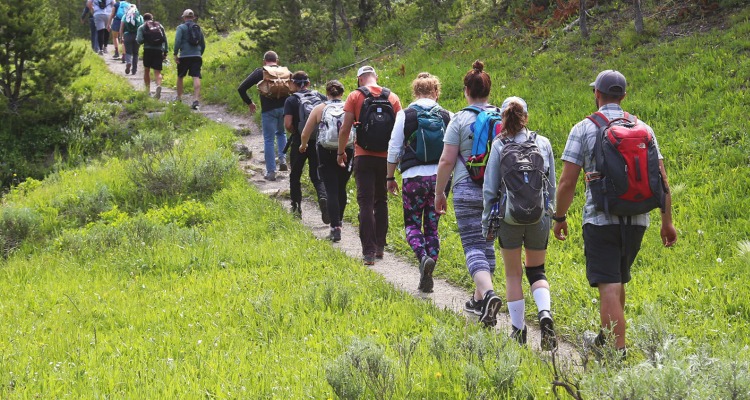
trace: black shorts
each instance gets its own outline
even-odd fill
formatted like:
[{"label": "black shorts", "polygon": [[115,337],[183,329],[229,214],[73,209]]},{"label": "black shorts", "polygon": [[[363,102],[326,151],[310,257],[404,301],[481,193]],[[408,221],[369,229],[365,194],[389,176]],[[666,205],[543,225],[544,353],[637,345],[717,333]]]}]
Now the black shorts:
[{"label": "black shorts", "polygon": [[599,226],[586,223],[583,227],[584,249],[586,260],[586,273],[590,286],[595,287],[600,283],[628,283],[631,279],[631,267],[640,249],[646,227],[635,225],[609,225]]},{"label": "black shorts", "polygon": [[161,71],[163,67],[163,52],[159,49],[144,49],[143,58],[143,64],[144,68],[150,68],[159,71]]},{"label": "black shorts", "polygon": [[201,78],[202,57],[187,57],[183,58],[180,58],[177,67],[177,71],[178,77],[184,77],[188,75],[192,77]]}]

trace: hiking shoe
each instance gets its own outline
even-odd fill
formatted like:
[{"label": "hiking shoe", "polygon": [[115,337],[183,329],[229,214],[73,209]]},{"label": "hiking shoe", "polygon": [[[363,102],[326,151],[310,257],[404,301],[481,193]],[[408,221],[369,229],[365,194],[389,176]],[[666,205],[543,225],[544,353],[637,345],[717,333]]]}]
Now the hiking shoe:
[{"label": "hiking shoe", "polygon": [[279,163],[279,171],[288,171],[288,168],[286,162],[285,157],[279,157],[277,160],[278,165]]},{"label": "hiking shoe", "polygon": [[199,108],[199,101],[196,100],[195,102],[194,100],[191,106],[192,109],[194,110],[198,110]]},{"label": "hiking shoe", "polygon": [[131,69],[131,65],[129,62],[128,64],[126,64],[125,72],[126,76],[128,74],[130,74]]},{"label": "hiking shoe", "polygon": [[482,315],[482,304],[481,300],[479,301],[475,300],[473,296],[465,303],[464,307],[464,311],[475,314],[475,315],[480,316]]},{"label": "hiking shoe", "polygon": [[538,317],[540,326],[541,336],[541,346],[542,350],[549,351],[554,350],[557,346],[556,335],[554,329],[553,320],[550,311],[546,310],[539,311]]},{"label": "hiking shoe", "polygon": [[424,256],[420,263],[420,278],[418,290],[420,290],[425,293],[430,293],[433,291],[434,283],[432,276],[436,263],[432,258],[428,256]]},{"label": "hiking shoe", "polygon": [[115,53],[112,58],[113,59],[120,59],[120,57],[119,53]]},{"label": "hiking shoe", "polygon": [[131,75],[135,75],[137,71],[136,65],[133,65],[131,73],[133,74]]},{"label": "hiking shoe", "polygon": [[322,222],[327,225],[331,223],[330,218],[327,207],[327,199],[325,198],[320,198],[318,201],[321,213]]},{"label": "hiking shoe", "polygon": [[299,203],[293,202],[292,201],[291,210],[291,214],[297,218],[300,219],[302,218],[301,213],[301,208]]},{"label": "hiking shoe", "polygon": [[99,55],[103,55],[104,54],[103,50],[100,49],[98,52]]},{"label": "hiking shoe", "polygon": [[523,329],[519,329],[514,326],[512,326],[512,330],[510,336],[511,339],[516,341],[517,342],[521,345],[526,345],[527,341],[527,328],[525,325]]},{"label": "hiking shoe", "polygon": [[479,320],[481,322],[488,327],[494,327],[497,323],[497,319],[496,317],[502,304],[501,299],[497,296],[493,290],[488,290],[485,294],[484,298],[482,301],[482,313]]},{"label": "hiking shoe", "polygon": [[341,228],[339,227],[333,227],[335,228],[331,228],[329,239],[333,242],[339,242],[341,239]]},{"label": "hiking shoe", "polygon": [[382,260],[384,257],[384,247],[378,247],[375,254],[375,258],[380,259]]},{"label": "hiking shoe", "polygon": [[268,172],[263,178],[268,181],[274,181],[276,180],[276,176],[275,172]]},{"label": "hiking shoe", "polygon": [[363,256],[363,264],[366,265],[374,265],[375,263],[375,256],[372,254],[368,254]]},{"label": "hiking shoe", "polygon": [[125,58],[126,57],[123,57],[121,62],[124,63],[126,63],[127,62]]},{"label": "hiking shoe", "polygon": [[601,361],[604,354],[603,351],[603,347],[605,340],[603,333],[596,334],[592,331],[587,330],[583,334],[583,348],[585,353],[593,353],[597,361]]},{"label": "hiking shoe", "polygon": [[155,99],[160,99],[162,87],[161,86],[157,86],[156,89],[154,96]]}]

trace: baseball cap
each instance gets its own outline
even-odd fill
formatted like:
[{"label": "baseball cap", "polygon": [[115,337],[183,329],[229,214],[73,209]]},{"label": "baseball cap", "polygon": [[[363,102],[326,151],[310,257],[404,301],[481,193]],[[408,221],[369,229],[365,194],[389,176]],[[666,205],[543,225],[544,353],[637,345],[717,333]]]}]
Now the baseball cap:
[{"label": "baseball cap", "polygon": [[604,70],[598,74],[596,80],[589,85],[605,94],[613,96],[624,96],[626,93],[626,80],[623,74],[615,70]]},{"label": "baseball cap", "polygon": [[369,73],[371,73],[376,74],[375,69],[371,66],[363,66],[359,68],[357,72],[357,77],[359,77],[364,74]]},{"label": "baseball cap", "polygon": [[499,112],[503,113],[510,103],[515,102],[520,104],[523,108],[524,112],[528,114],[528,112],[527,103],[521,98],[516,96],[512,96],[507,98],[503,101]]},{"label": "baseball cap", "polygon": [[185,9],[182,15],[183,18],[188,17],[194,17],[194,13],[193,10],[189,9]]}]

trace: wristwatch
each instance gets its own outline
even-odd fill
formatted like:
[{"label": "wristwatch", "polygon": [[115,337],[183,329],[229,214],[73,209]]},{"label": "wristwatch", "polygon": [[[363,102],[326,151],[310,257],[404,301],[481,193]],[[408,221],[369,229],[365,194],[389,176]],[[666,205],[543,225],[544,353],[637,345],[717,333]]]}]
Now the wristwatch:
[{"label": "wristwatch", "polygon": [[564,214],[561,216],[557,217],[554,213],[551,217],[554,221],[559,223],[564,222],[566,221],[567,215],[568,214]]}]

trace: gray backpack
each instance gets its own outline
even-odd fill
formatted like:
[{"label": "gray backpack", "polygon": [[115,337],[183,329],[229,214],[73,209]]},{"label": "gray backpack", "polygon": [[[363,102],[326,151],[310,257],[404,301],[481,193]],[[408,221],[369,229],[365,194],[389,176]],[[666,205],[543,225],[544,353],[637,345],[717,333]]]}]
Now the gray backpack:
[{"label": "gray backpack", "polygon": [[527,141],[520,143],[516,143],[510,138],[499,139],[504,145],[501,152],[500,179],[501,179],[499,208],[500,214],[505,222],[512,225],[529,225],[538,223],[544,215],[549,205],[549,183],[544,164],[544,158],[536,143],[536,132],[531,132]]},{"label": "gray backpack", "polygon": [[[317,143],[322,147],[329,150],[338,150],[339,131],[344,119],[344,103],[340,101],[326,101],[318,128],[318,134]],[[354,128],[352,130],[346,147],[352,147],[354,140]]]}]

